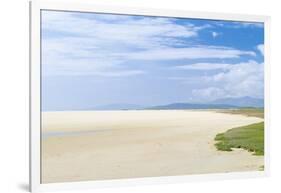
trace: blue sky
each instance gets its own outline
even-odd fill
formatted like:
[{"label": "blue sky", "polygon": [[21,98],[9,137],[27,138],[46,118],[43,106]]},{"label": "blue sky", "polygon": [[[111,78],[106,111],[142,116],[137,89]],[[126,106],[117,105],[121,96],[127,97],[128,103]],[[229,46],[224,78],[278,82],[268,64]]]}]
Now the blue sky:
[{"label": "blue sky", "polygon": [[118,103],[135,104],[143,106],[158,105],[179,102],[197,102],[204,103],[221,98],[230,97],[239,97],[248,96],[258,98],[263,98],[264,82],[263,74],[264,62],[263,56],[264,28],[262,23],[258,23],[222,21],[160,17],[136,16],[105,14],[70,12],[42,11],[42,104],[43,110],[74,110]]}]

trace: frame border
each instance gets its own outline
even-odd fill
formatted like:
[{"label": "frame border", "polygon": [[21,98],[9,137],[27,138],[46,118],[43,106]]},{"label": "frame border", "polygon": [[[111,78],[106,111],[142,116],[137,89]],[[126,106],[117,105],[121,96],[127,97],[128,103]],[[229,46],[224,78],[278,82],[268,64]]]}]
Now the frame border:
[{"label": "frame border", "polygon": [[[248,178],[270,176],[270,132],[269,134],[270,123],[270,63],[269,59],[270,55],[270,17],[266,16],[239,14],[233,14],[189,11],[179,10],[153,9],[147,8],[125,7],[99,5],[90,3],[57,2],[33,0],[29,2],[30,12],[29,16],[30,30],[29,62],[30,74],[29,85],[30,83],[30,93],[29,102],[30,106],[29,117],[29,160],[29,186],[31,192],[38,192],[60,190],[67,190],[112,187],[119,187],[141,185],[146,185],[189,182]],[[152,16],[173,17],[182,18],[205,19],[231,21],[260,22],[264,22],[264,64],[264,89],[265,103],[264,107],[265,115],[265,142],[264,171],[243,172],[223,173],[175,176],[153,177],[93,181],[70,182],[64,183],[41,184],[41,131],[41,67],[40,46],[41,48],[40,10],[74,11],[102,13],[121,14]]]}]

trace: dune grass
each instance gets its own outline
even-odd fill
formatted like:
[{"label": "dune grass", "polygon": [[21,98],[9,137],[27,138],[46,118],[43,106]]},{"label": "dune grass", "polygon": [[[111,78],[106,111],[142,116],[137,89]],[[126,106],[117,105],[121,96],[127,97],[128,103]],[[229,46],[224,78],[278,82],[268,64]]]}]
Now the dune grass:
[{"label": "dune grass", "polygon": [[264,109],[262,108],[241,108],[237,109],[233,109],[225,110],[220,111],[224,113],[236,114],[240,114],[252,117],[255,117],[264,118]]},{"label": "dune grass", "polygon": [[245,126],[234,128],[227,131],[223,133],[218,134],[215,138],[216,141],[219,141],[214,145],[216,146],[218,150],[227,151],[232,151],[232,148],[242,148],[254,153],[254,155],[264,155],[264,122],[260,122],[260,123],[253,124]]}]

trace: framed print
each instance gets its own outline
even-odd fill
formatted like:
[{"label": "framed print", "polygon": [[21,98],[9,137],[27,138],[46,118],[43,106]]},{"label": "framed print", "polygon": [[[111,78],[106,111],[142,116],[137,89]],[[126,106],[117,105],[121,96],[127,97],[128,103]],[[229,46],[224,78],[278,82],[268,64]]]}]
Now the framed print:
[{"label": "framed print", "polygon": [[52,3],[34,0],[31,4],[30,82],[31,86],[30,131],[30,186],[32,191],[67,189],[91,187],[118,186],[137,184],[160,183],[213,179],[222,179],[263,176],[269,172],[269,149],[268,145],[269,119],[269,18],[265,16],[258,16],[134,8],[99,6],[90,4]]}]

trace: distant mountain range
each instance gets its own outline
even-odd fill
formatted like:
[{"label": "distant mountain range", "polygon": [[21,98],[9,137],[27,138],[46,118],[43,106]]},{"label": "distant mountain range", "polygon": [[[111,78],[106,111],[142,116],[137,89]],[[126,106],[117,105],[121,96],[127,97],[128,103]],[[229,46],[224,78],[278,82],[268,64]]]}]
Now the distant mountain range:
[{"label": "distant mountain range", "polygon": [[264,105],[264,100],[262,99],[254,98],[246,96],[247,97],[233,98],[228,98],[218,99],[212,102],[211,104],[225,104],[229,105],[230,104],[239,107],[263,107]]},{"label": "distant mountain range", "polygon": [[112,104],[94,107],[93,110],[132,110],[151,109],[164,109],[162,110],[169,109],[224,109],[233,108],[250,107],[254,108],[263,107],[264,105],[264,100],[262,99],[254,98],[250,97],[246,96],[248,97],[232,98],[225,98],[219,99],[206,103],[173,103],[164,105],[152,106],[145,107],[143,106],[132,104]]},{"label": "distant mountain range", "polygon": [[155,106],[147,108],[146,109],[163,109],[222,109],[235,108],[238,106],[234,106],[225,104],[202,104],[184,103],[172,103],[172,104],[157,106]]}]

